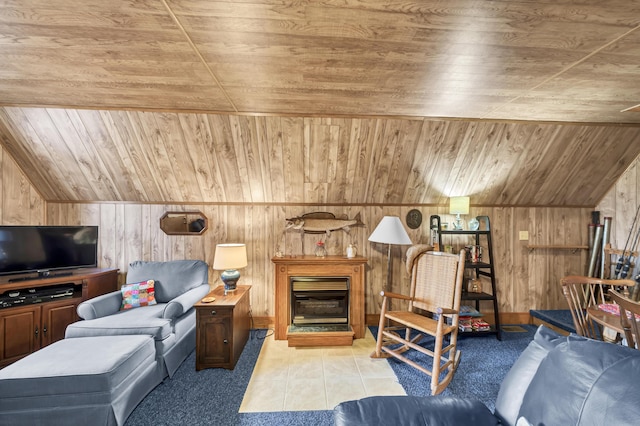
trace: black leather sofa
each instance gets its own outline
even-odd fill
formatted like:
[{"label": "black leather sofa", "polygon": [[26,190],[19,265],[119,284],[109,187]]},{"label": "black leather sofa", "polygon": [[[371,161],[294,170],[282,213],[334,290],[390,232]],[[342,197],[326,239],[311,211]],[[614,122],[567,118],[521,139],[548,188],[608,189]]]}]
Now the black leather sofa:
[{"label": "black leather sofa", "polygon": [[623,346],[587,339],[576,335],[564,336],[560,335],[541,325],[532,341],[514,364],[501,385],[493,413],[480,401],[443,396],[423,397],[402,396],[372,397],[340,403],[334,410],[335,424],[339,426],[382,425],[475,425],[545,426],[562,425],[640,425],[640,351]]}]

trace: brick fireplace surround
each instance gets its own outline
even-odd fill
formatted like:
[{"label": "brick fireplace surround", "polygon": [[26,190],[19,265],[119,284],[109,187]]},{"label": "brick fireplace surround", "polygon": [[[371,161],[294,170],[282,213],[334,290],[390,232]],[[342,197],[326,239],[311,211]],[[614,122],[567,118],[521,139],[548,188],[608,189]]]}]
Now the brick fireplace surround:
[{"label": "brick fireplace surround", "polygon": [[[335,346],[352,344],[353,339],[363,338],[365,334],[364,290],[365,286],[365,270],[367,259],[363,257],[347,258],[343,256],[331,256],[321,257],[305,255],[297,256],[273,257],[272,261],[275,265],[275,340],[288,340],[288,346],[321,346],[328,345]],[[291,322],[291,277],[348,277],[350,282],[349,307],[349,324],[352,331],[324,331],[299,333],[288,331]]]}]

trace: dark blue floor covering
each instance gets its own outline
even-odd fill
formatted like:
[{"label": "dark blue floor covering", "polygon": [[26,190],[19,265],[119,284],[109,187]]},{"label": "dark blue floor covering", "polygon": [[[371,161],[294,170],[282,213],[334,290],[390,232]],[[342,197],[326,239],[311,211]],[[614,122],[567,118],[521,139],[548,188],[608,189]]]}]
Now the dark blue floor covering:
[{"label": "dark blue floor covering", "polygon": [[[258,336],[264,336],[266,330],[254,330],[234,370],[216,369],[195,370],[195,353],[191,354],[174,375],[156,388],[141,402],[128,419],[126,426],[195,425],[213,425],[220,426],[233,425],[270,426],[293,425],[333,425],[332,411],[279,412],[273,413],[238,413],[239,408],[263,342]],[[495,336],[461,337],[459,343],[459,348],[462,352],[461,362],[453,380],[443,394],[465,398],[472,397],[480,400],[492,409],[500,384],[510,367],[533,337],[536,327],[524,325],[525,332],[503,332],[503,341],[498,341]],[[401,362],[391,359],[390,364],[408,395],[429,396],[429,377]],[[410,351],[409,356],[415,356],[416,351]],[[375,337],[377,328],[371,327]]]}]

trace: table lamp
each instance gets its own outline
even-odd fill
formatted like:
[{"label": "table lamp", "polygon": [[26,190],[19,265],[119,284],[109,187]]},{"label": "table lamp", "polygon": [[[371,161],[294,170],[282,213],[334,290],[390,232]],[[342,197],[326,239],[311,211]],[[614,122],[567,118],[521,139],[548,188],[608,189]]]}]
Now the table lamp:
[{"label": "table lamp", "polygon": [[240,277],[240,273],[238,269],[246,267],[248,265],[245,244],[237,244],[220,244],[216,245],[213,267],[214,270],[222,270],[221,277],[225,287],[225,292],[236,290],[236,284]]},{"label": "table lamp", "polygon": [[469,213],[469,197],[463,196],[456,197],[450,197],[450,205],[449,214],[455,214],[456,218],[454,224],[454,230],[462,230],[462,223],[460,215],[465,215]]}]

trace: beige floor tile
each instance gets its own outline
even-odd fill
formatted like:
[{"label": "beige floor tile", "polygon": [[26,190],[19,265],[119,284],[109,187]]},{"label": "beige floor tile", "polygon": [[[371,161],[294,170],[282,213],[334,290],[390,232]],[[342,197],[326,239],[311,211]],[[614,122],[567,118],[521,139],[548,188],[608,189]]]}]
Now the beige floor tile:
[{"label": "beige floor tile", "polygon": [[289,365],[289,380],[300,380],[305,379],[309,380],[318,379],[323,379],[323,361],[321,357],[316,357],[312,358],[295,358],[290,360]]},{"label": "beige floor tile", "polygon": [[324,348],[322,354],[324,358],[331,357],[353,357],[352,346],[337,346],[335,347],[330,347]]},{"label": "beige floor tile", "polygon": [[252,379],[261,380],[265,379],[278,380],[287,380],[289,372],[289,360],[271,359],[263,359],[259,358],[252,374]]},{"label": "beige floor tile", "polygon": [[387,360],[369,358],[375,347],[375,340],[368,329],[364,338],[354,341],[353,346],[332,347],[290,348],[286,341],[275,341],[272,337],[266,338],[240,409],[240,412],[322,410],[331,409],[340,402],[376,395],[401,395],[405,394]]},{"label": "beige floor tile", "polygon": [[301,348],[290,348],[292,357],[297,359],[312,358],[316,359],[321,358],[324,348],[320,347],[303,347]]},{"label": "beige floor tile", "polygon": [[363,378],[391,378],[396,379],[395,374],[389,365],[387,359],[381,358],[371,358],[368,356],[359,356],[354,358],[358,367],[360,374]]},{"label": "beige floor tile", "polygon": [[407,395],[403,387],[395,380],[390,380],[387,378],[364,378],[362,379],[367,396],[374,396],[397,395]]},{"label": "beige floor tile", "polygon": [[342,402],[366,397],[367,395],[362,379],[358,376],[352,376],[348,377],[325,377],[325,386],[327,398],[327,409],[333,409],[338,404]]},{"label": "beige floor tile", "polygon": [[319,410],[326,410],[327,408],[324,379],[310,379],[292,380],[290,379],[287,384],[287,392],[284,406],[286,411]]},{"label": "beige floor tile", "polygon": [[350,356],[336,356],[323,358],[323,366],[325,378],[330,377],[338,377],[343,376],[360,378],[360,374],[354,358],[351,354]]},{"label": "beige floor tile", "polygon": [[272,412],[283,411],[284,407],[287,385],[287,380],[252,380],[249,385],[245,394],[239,412]]}]

